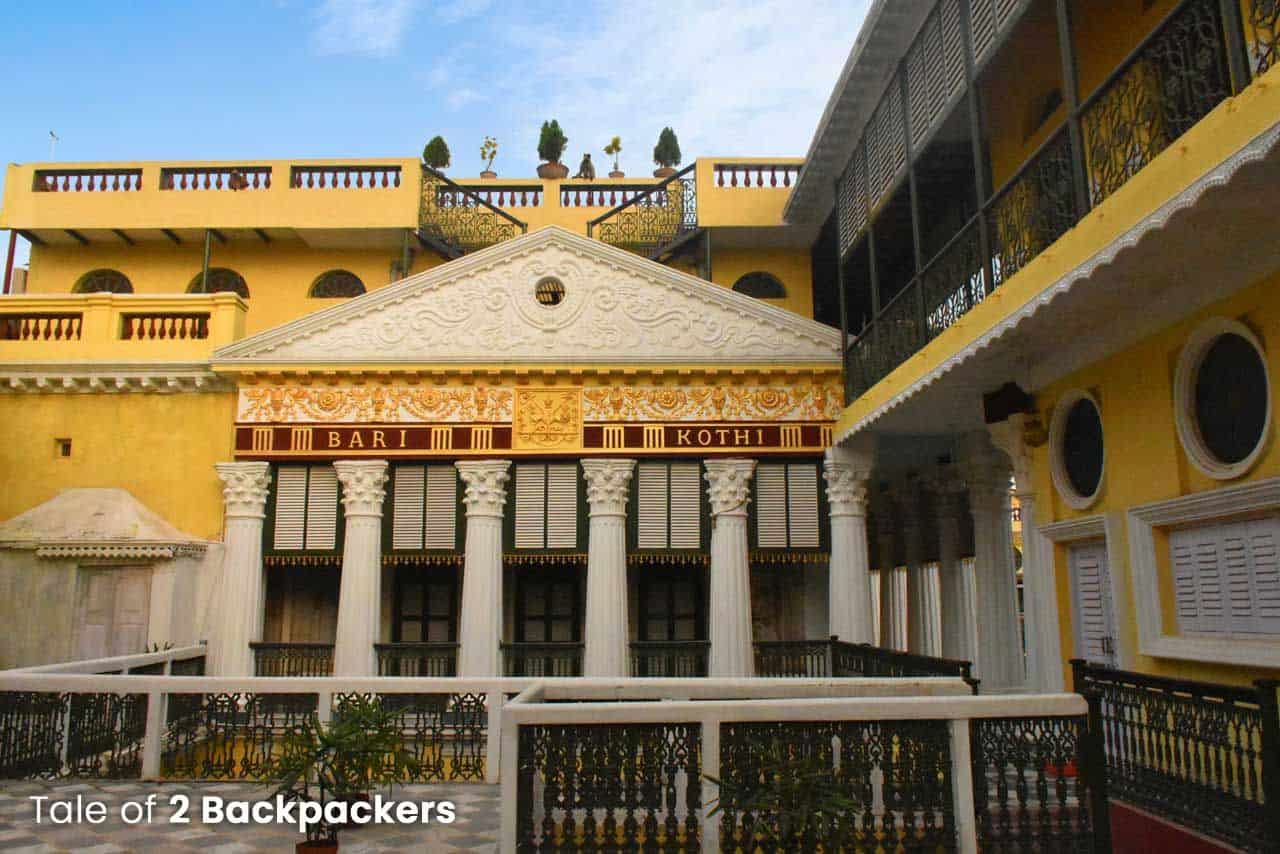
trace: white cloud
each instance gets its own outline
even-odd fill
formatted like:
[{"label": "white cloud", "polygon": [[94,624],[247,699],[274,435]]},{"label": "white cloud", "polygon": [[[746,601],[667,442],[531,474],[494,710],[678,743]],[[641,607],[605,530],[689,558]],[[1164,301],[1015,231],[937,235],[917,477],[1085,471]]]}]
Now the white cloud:
[{"label": "white cloud", "polygon": [[445,23],[452,23],[476,16],[488,10],[492,4],[492,0],[452,0],[452,2],[440,3],[436,4],[435,9],[436,16]]},{"label": "white cloud", "polygon": [[328,55],[350,55],[387,56],[393,54],[399,47],[415,4],[414,0],[326,0],[317,12],[317,25],[312,35],[314,45],[320,53]]}]

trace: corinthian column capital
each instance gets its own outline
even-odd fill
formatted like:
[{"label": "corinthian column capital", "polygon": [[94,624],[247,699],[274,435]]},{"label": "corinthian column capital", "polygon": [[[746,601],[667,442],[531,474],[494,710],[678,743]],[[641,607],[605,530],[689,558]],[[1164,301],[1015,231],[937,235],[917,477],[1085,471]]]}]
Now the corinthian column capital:
[{"label": "corinthian column capital", "polygon": [[615,516],[624,516],[631,482],[636,461],[632,459],[592,459],[581,461],[586,483],[586,494],[589,504],[590,516],[610,515]]},{"label": "corinthian column capital", "polygon": [[705,461],[705,478],[708,484],[708,493],[713,517],[724,515],[746,516],[748,503],[750,499],[750,480],[757,462],[749,459],[718,459]]},{"label": "corinthian column capital", "polygon": [[481,461],[465,461],[454,463],[465,486],[463,501],[468,516],[485,516],[501,518],[506,498],[506,485],[509,479],[510,460],[485,460]]},{"label": "corinthian column capital", "polygon": [[265,518],[265,509],[270,483],[269,462],[230,462],[214,464],[217,474],[224,484],[223,493],[226,517]]},{"label": "corinthian column capital", "polygon": [[865,516],[867,504],[867,486],[871,473],[870,469],[856,467],[850,463],[841,462],[828,458],[824,463],[824,478],[826,482],[831,516]]},{"label": "corinthian column capital", "polygon": [[386,460],[348,460],[336,461],[333,465],[342,488],[342,501],[346,517],[363,516],[376,516],[381,517],[386,484],[388,480],[388,464]]}]

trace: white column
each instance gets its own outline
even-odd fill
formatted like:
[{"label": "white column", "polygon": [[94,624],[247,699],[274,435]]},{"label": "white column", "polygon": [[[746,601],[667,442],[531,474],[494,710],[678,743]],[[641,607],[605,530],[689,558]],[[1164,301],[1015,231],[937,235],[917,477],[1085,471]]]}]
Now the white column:
[{"label": "white column", "polygon": [[964,483],[949,473],[945,473],[932,483],[935,499],[935,513],[938,530],[939,556],[939,582],[941,606],[941,655],[946,658],[973,661],[976,654],[976,623],[975,602],[971,576],[965,569],[962,551],[962,523]]},{"label": "white column", "polygon": [[838,448],[828,449],[824,467],[830,516],[831,548],[828,599],[829,633],[847,642],[858,643],[875,643],[866,519],[867,482],[871,472],[869,465]]},{"label": "white column", "polygon": [[879,647],[904,651],[907,647],[906,604],[906,573],[897,566],[896,536],[894,503],[889,492],[880,492],[876,506],[876,532],[880,562],[880,630]]},{"label": "white column", "polygon": [[381,541],[383,506],[388,464],[386,460],[346,460],[333,463],[341,487],[345,519],[344,542],[333,666],[334,677],[376,676],[377,668],[374,647],[379,635],[381,604]]},{"label": "white column", "polygon": [[992,446],[985,432],[966,435],[966,473],[975,533],[975,563],[974,582],[977,611],[977,655],[974,661],[976,673],[987,693],[1021,689],[1026,684],[1016,602],[1016,578],[1012,540],[1010,495],[1011,489],[1011,472],[1007,458]]},{"label": "white column", "polygon": [[463,581],[459,634],[458,675],[464,677],[492,677],[501,675],[500,647],[503,613],[502,586],[502,522],[510,464],[510,460],[487,460],[455,463],[465,485],[466,529]]},{"label": "white column", "polygon": [[626,556],[626,505],[635,462],[631,459],[605,459],[582,461],[589,507],[589,518],[585,645],[583,667],[584,676],[625,677],[630,676]]},{"label": "white column", "polygon": [[263,527],[270,477],[269,464],[265,462],[216,463],[215,468],[224,485],[224,554],[215,634],[210,643],[211,672],[217,676],[244,677],[254,676],[254,659],[249,644],[262,638],[265,603],[265,581],[262,556]]},{"label": "white column", "polygon": [[912,481],[902,490],[900,502],[906,577],[907,648],[910,652],[929,655],[926,638],[928,631],[928,606],[924,598],[926,586],[924,582],[926,549],[924,537],[923,510],[916,485]]},{"label": "white column", "polygon": [[1014,495],[1019,501],[1023,547],[1023,606],[1027,652],[1027,684],[1035,690],[1046,692],[1063,691],[1065,683],[1061,651],[1053,551],[1052,543],[1037,529],[1037,506],[1032,467],[1031,449],[1025,439],[1029,416],[1018,414],[988,428],[994,442],[1013,462]]},{"label": "white column", "polygon": [[710,559],[709,636],[710,640],[709,677],[751,677],[754,672],[747,520],[747,507],[750,497],[750,481],[756,464],[754,460],[738,459],[718,459],[705,462],[712,517],[711,552]]}]

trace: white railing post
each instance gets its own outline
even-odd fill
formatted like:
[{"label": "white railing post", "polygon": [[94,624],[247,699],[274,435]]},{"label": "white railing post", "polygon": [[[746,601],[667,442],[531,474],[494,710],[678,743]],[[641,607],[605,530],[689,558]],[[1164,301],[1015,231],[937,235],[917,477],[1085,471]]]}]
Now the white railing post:
[{"label": "white railing post", "polygon": [[141,778],[145,780],[155,780],[160,778],[166,700],[168,695],[160,691],[152,691],[147,694],[146,726],[142,748],[143,753],[142,758]]},{"label": "white railing post", "polygon": [[326,725],[330,723],[332,717],[333,693],[331,690],[321,690],[317,692],[317,718],[319,722]]},{"label": "white railing post", "polygon": [[501,837],[499,850],[504,854],[516,854],[517,846],[519,779],[518,771],[519,749],[519,726],[517,721],[511,720],[501,727],[501,744],[499,755],[501,766],[502,802],[505,808],[501,810]]},{"label": "white railing post", "polygon": [[956,827],[957,847],[958,854],[978,854],[976,826],[975,805],[970,739],[970,722],[966,717],[949,721],[954,814]]},{"label": "white railing post", "polygon": [[485,765],[485,784],[496,784],[502,781],[501,764],[503,755],[502,744],[503,729],[502,724],[502,712],[505,702],[505,697],[502,691],[490,691],[487,695],[487,734]]},{"label": "white railing post", "polygon": [[[720,816],[711,816],[712,802],[719,798],[719,788],[707,778],[721,779],[720,762],[720,719],[713,714],[704,718],[701,723],[701,803],[702,809],[700,846],[702,851],[712,852],[721,850],[720,835]],[[689,785],[694,785],[694,781],[690,781]]]}]

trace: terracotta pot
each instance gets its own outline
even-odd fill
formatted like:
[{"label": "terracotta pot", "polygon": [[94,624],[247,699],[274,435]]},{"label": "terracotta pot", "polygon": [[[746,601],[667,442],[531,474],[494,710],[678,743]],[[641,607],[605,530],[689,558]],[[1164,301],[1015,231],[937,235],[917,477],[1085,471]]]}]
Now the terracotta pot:
[{"label": "terracotta pot", "polygon": [[339,851],[339,844],[335,841],[320,840],[318,841],[307,841],[296,843],[295,848],[295,854],[332,854]]},{"label": "terracotta pot", "polygon": [[480,178],[488,180],[495,179],[498,177],[496,172],[489,170],[485,170],[480,173]]},{"label": "terracotta pot", "polygon": [[653,174],[655,178],[668,178],[677,174],[677,170],[673,167],[662,167],[654,170]]},{"label": "terracotta pot", "polygon": [[612,179],[616,179],[625,178],[625,172],[618,170],[613,170],[608,173],[608,177]]},{"label": "terracotta pot", "polygon": [[537,174],[539,178],[550,180],[562,180],[568,177],[569,173],[569,168],[563,164],[558,162],[553,162],[549,163],[542,163],[537,168]]}]

